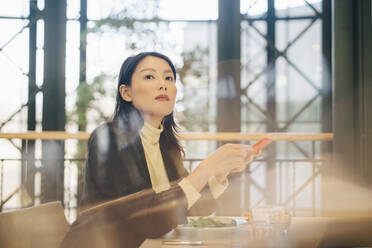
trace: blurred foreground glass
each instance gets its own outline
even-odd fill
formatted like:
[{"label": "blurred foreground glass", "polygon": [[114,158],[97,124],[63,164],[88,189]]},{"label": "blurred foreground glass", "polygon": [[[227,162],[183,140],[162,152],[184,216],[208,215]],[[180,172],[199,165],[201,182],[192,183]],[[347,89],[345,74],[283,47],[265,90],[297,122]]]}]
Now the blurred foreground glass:
[{"label": "blurred foreground glass", "polygon": [[253,234],[253,238],[257,240],[261,240],[270,237],[285,237],[288,233],[291,217],[285,210],[284,207],[278,206],[256,206],[251,208],[250,212],[252,227]]}]

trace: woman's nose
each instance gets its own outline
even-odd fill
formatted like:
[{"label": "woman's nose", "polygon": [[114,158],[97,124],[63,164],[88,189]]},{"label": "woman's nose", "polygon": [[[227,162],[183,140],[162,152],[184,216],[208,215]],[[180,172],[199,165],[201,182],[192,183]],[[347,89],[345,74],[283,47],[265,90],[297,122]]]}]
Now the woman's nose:
[{"label": "woman's nose", "polygon": [[159,89],[161,90],[165,90],[166,92],[167,88],[165,80],[161,80],[161,84]]}]

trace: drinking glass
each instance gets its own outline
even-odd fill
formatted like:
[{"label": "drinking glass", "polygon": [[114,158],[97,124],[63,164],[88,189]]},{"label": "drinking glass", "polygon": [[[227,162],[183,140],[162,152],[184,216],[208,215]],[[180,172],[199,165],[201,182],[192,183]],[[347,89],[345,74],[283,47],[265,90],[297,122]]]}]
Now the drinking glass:
[{"label": "drinking glass", "polygon": [[267,237],[280,236],[287,236],[290,223],[290,215],[287,214],[284,207],[280,206],[255,206],[250,209],[250,214],[252,223],[253,237],[256,239],[262,239]]}]

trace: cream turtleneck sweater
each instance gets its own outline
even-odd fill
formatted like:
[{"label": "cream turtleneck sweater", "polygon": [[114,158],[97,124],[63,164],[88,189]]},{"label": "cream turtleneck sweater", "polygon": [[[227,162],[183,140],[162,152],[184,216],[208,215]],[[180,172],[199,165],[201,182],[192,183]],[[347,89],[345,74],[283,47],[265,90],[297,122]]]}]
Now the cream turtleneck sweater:
[{"label": "cream turtleneck sweater", "polygon": [[[170,183],[166,171],[160,149],[159,142],[160,135],[163,130],[162,124],[159,129],[155,128],[150,123],[145,122],[143,127],[140,132],[141,139],[149,172],[153,190],[157,193],[164,191],[170,188]],[[200,193],[192,186],[192,184],[185,178],[179,182],[179,185],[185,193],[188,203],[188,209],[201,197]],[[223,185],[219,183],[214,177],[213,177],[208,180],[208,182],[212,195],[216,199],[224,192],[228,185],[228,183]]]}]

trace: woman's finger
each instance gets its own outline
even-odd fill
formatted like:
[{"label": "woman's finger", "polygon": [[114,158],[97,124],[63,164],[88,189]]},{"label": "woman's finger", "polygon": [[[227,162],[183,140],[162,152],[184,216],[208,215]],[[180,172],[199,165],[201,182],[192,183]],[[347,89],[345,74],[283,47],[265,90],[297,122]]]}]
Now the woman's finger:
[{"label": "woman's finger", "polygon": [[254,156],[257,157],[261,155],[262,153],[262,149],[259,149]]},{"label": "woman's finger", "polygon": [[246,165],[252,161],[253,159],[253,155],[249,155],[251,156],[247,156],[245,159],[245,163]]},{"label": "woman's finger", "polygon": [[252,146],[249,146],[245,149],[244,154],[244,158],[246,158],[252,156],[254,154],[254,150]]},{"label": "woman's finger", "polygon": [[236,167],[235,169],[231,170],[231,173],[238,173],[244,171],[246,168],[245,164],[244,166]]}]

